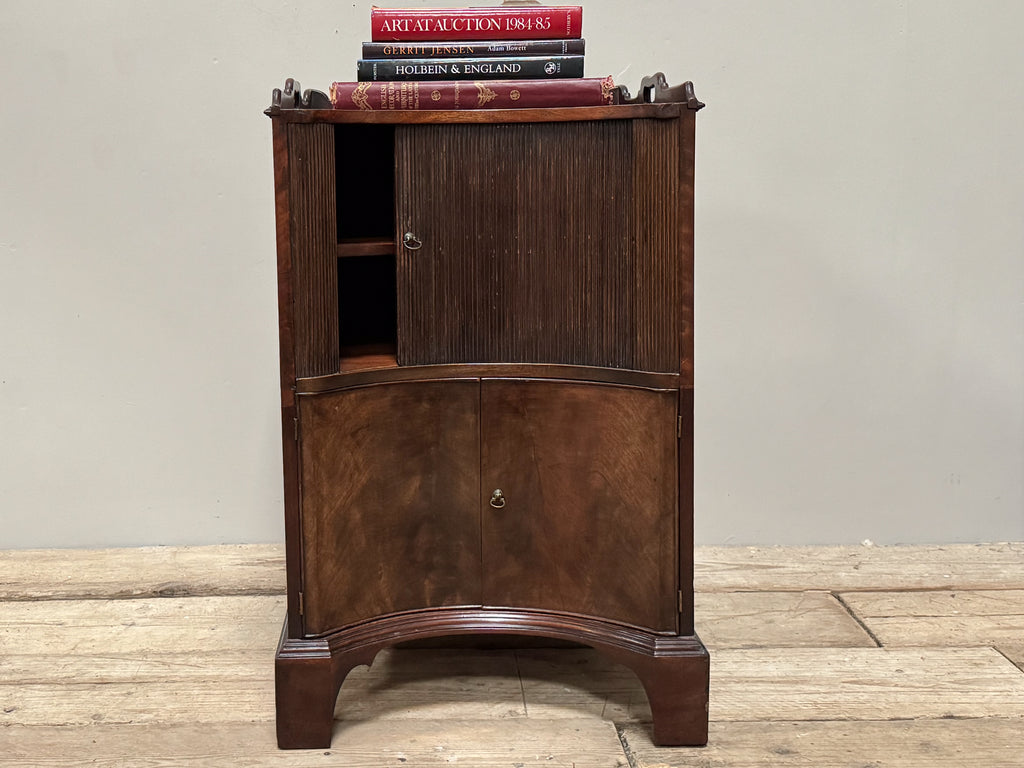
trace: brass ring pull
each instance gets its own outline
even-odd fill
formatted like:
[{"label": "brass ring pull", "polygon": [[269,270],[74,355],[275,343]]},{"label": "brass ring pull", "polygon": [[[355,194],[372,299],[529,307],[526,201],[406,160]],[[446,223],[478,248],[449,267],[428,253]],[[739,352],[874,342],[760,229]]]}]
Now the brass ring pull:
[{"label": "brass ring pull", "polygon": [[504,508],[506,504],[506,500],[501,489],[496,489],[491,493],[490,504],[494,509],[500,509]]},{"label": "brass ring pull", "polygon": [[419,240],[413,232],[405,232],[403,239],[403,244],[406,249],[411,250],[419,250],[422,246],[422,241]]}]

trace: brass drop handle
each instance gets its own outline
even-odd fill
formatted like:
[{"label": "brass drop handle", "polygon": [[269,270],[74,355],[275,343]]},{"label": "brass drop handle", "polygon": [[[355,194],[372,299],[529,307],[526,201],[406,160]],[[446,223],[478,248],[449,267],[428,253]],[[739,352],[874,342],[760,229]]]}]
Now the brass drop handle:
[{"label": "brass drop handle", "polygon": [[490,504],[493,508],[498,509],[504,508],[506,504],[506,500],[501,489],[495,489],[492,493],[490,499]]},{"label": "brass drop handle", "polygon": [[405,232],[403,239],[403,244],[406,249],[411,250],[419,250],[422,246],[422,242],[413,232]]}]

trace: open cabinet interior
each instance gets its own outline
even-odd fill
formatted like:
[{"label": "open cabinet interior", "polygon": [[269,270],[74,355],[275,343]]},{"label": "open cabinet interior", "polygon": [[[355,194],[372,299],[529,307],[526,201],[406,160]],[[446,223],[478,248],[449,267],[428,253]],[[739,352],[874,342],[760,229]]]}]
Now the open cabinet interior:
[{"label": "open cabinet interior", "polygon": [[334,126],[334,173],[336,192],[339,371],[394,365],[397,345],[397,325],[394,193],[394,125],[339,124]]}]

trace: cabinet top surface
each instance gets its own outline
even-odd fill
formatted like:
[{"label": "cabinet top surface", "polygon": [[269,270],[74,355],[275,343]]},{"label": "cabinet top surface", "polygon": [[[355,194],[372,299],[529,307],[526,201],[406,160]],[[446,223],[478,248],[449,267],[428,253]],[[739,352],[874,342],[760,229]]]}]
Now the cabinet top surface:
[{"label": "cabinet top surface", "polygon": [[425,124],[538,123],[646,118],[667,119],[679,117],[686,108],[679,104],[648,104],[644,105],[618,105],[598,107],[576,107],[529,109],[480,110],[395,110],[367,112],[323,109],[312,110],[296,109],[267,110],[267,114],[274,118],[282,118],[285,122],[304,123]]},{"label": "cabinet top surface", "polygon": [[617,86],[619,103],[605,106],[536,108],[532,109],[409,110],[362,111],[332,109],[330,100],[324,93],[314,90],[301,91],[299,83],[289,77],[284,88],[273,90],[271,106],[264,112],[270,117],[288,122],[313,123],[423,124],[557,122],[645,118],[652,119],[669,119],[678,117],[687,111],[697,111],[705,105],[695,97],[692,82],[670,87],[661,72],[642,79],[638,95],[633,99],[624,87]]}]

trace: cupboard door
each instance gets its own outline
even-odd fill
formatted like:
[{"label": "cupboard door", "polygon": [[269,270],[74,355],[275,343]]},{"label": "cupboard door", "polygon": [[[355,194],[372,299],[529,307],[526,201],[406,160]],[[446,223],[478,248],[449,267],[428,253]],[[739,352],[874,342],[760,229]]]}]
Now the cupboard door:
[{"label": "cupboard door", "polygon": [[299,398],[305,632],[314,635],[387,613],[431,607],[480,604],[479,463],[479,380],[468,379],[430,382],[404,382],[362,387]]},{"label": "cupboard door", "polygon": [[678,126],[671,120],[613,120],[565,123],[398,126],[395,130],[398,324],[398,360],[400,364],[504,362],[571,364],[672,372],[680,369],[682,241],[680,218]]},{"label": "cupboard door", "polygon": [[481,385],[483,602],[489,606],[533,608],[592,615],[671,634],[677,630],[677,391],[537,380],[484,380]]}]

